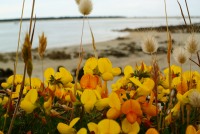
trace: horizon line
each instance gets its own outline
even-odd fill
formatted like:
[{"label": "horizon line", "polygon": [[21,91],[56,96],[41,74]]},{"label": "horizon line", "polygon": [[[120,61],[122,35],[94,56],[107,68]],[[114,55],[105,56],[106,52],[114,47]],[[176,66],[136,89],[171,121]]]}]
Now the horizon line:
[{"label": "horizon line", "polygon": [[[88,18],[93,19],[102,19],[117,18],[165,18],[165,16],[134,16],[132,17],[128,16],[130,17],[124,16],[116,16],[118,15],[114,16],[113,15],[111,16],[88,16]],[[36,17],[36,20],[54,20],[58,19],[56,20],[67,19],[81,19],[84,17],[82,16],[62,16],[58,17]],[[0,19],[0,22],[17,21],[19,21],[22,19],[18,18],[6,18],[4,19]],[[168,16],[168,18],[182,18],[182,16]],[[30,20],[30,18],[28,17],[26,17],[21,20],[25,21]],[[200,16],[191,16],[191,18],[200,18]],[[187,18],[188,18],[188,16],[184,17]]]}]

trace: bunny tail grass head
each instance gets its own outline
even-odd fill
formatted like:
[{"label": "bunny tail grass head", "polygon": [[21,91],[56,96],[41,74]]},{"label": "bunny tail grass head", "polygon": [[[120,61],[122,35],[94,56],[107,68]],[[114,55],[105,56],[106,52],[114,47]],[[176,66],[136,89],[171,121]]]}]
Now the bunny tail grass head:
[{"label": "bunny tail grass head", "polygon": [[200,107],[200,91],[196,89],[192,89],[191,92],[188,97],[189,99],[189,103],[194,107]]},{"label": "bunny tail grass head", "polygon": [[80,0],[75,0],[77,4],[78,6],[80,2]]},{"label": "bunny tail grass head", "polygon": [[158,44],[156,40],[153,36],[147,36],[143,41],[143,42],[141,46],[144,53],[146,53],[151,54],[156,52],[158,48]]},{"label": "bunny tail grass head", "polygon": [[189,36],[185,44],[185,48],[190,54],[194,54],[199,50],[199,46],[197,41],[194,35],[190,35],[192,36]]},{"label": "bunny tail grass head", "polygon": [[91,0],[80,0],[79,3],[79,10],[81,14],[85,15],[89,15],[91,12],[93,8],[93,6]]},{"label": "bunny tail grass head", "polygon": [[39,36],[39,43],[38,52],[41,58],[45,57],[44,56],[44,53],[46,49],[47,43],[47,39],[44,34],[43,32],[41,36]]},{"label": "bunny tail grass head", "polygon": [[32,59],[31,54],[31,44],[29,34],[27,33],[26,35],[22,49],[22,58],[24,59],[24,63],[27,64],[28,60],[31,60]]},{"label": "bunny tail grass head", "polygon": [[184,48],[180,47],[176,47],[173,51],[173,56],[174,58],[177,63],[182,64],[186,63],[189,58],[189,54]]}]

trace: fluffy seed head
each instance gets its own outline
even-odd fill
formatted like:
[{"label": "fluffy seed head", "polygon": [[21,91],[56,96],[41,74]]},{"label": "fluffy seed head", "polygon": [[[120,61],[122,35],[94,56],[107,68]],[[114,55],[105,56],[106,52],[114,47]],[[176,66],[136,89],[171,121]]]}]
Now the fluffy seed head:
[{"label": "fluffy seed head", "polygon": [[79,5],[80,1],[81,0],[75,0],[78,5]]},{"label": "fluffy seed head", "polygon": [[176,47],[178,48],[175,48],[173,52],[173,56],[176,62],[180,64],[182,64],[186,63],[189,58],[189,54],[188,53],[185,49],[181,47]]},{"label": "fluffy seed head", "polygon": [[199,48],[198,43],[194,35],[190,35],[192,36],[189,36],[187,40],[185,45],[185,49],[191,54],[193,54],[197,52]]},{"label": "fluffy seed head", "polygon": [[79,3],[79,9],[80,13],[82,13],[84,15],[89,15],[91,12],[93,7],[92,4],[91,0],[80,0]]},{"label": "fluffy seed head", "polygon": [[151,54],[157,51],[158,47],[158,44],[156,40],[153,36],[147,36],[149,37],[145,38],[141,46],[143,51],[143,52]]},{"label": "fluffy seed head", "polygon": [[189,103],[194,107],[200,107],[200,92],[196,89],[192,89],[191,93],[188,95],[189,99]]}]

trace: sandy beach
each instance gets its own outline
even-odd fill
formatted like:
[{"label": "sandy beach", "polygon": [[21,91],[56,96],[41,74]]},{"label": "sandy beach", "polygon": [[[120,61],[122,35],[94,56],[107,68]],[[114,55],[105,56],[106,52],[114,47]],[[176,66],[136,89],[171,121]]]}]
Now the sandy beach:
[{"label": "sandy beach", "polygon": [[[122,69],[127,65],[136,66],[134,65],[139,64],[143,61],[148,65],[150,65],[152,60],[151,56],[142,52],[141,45],[142,42],[147,35],[152,35],[158,40],[159,46],[157,54],[157,58],[160,69],[162,70],[167,67],[167,60],[166,56],[167,48],[167,36],[166,32],[161,30],[159,31],[155,29],[149,30],[136,30],[124,29],[123,31],[129,32],[129,35],[125,37],[119,37],[113,40],[102,42],[96,43],[97,52],[99,57],[108,57],[111,61],[114,67],[121,67]],[[69,71],[73,73],[77,66],[79,59],[78,61],[79,46],[75,46],[59,48],[48,49],[48,44],[47,49],[45,53],[44,62],[44,69],[51,67],[56,70],[58,66],[62,66],[66,67]],[[182,31],[181,32],[180,28],[172,31],[173,48],[177,46],[184,46],[187,39],[190,35],[190,33]],[[40,59],[36,49],[32,51],[33,59],[33,72],[32,76],[42,78],[43,73],[42,70],[42,62]],[[8,68],[13,69],[14,60],[15,56],[15,53],[2,53],[0,56],[0,67],[4,69]],[[91,44],[84,44],[83,47],[85,53],[83,58],[82,67],[84,64],[86,59],[94,55],[93,53],[93,49]],[[22,74],[23,70],[24,64],[21,59],[21,54],[19,60],[17,67],[17,74]],[[183,67],[184,70],[189,70],[191,61],[188,61]],[[200,44],[200,34],[198,30],[195,34],[197,40]],[[192,70],[199,70],[199,67],[192,62]],[[173,56],[171,58],[172,64],[179,65],[174,61]],[[197,61],[197,56],[193,55],[192,59]]]}]

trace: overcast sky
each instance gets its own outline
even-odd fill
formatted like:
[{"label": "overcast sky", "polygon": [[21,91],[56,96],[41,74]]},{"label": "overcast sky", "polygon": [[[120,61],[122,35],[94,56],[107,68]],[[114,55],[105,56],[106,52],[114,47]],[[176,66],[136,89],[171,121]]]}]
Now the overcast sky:
[{"label": "overcast sky", "polygon": [[[92,0],[93,4],[93,10],[90,16],[125,16],[129,17],[142,16],[164,16],[164,0]],[[38,18],[39,17],[50,17],[71,16],[79,16],[81,15],[78,10],[78,8],[74,0],[36,0],[35,7],[35,12]],[[21,14],[21,9],[23,0],[0,0],[0,19],[17,18],[19,18]],[[166,0],[167,2],[167,11],[169,16],[181,16],[181,15],[177,1],[177,0]],[[200,0],[188,0],[188,4],[191,16],[200,16]],[[30,17],[31,11],[32,0],[26,0],[25,4],[24,17]],[[185,0],[179,0],[181,4],[185,14],[186,14]]]}]

